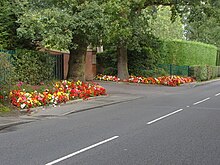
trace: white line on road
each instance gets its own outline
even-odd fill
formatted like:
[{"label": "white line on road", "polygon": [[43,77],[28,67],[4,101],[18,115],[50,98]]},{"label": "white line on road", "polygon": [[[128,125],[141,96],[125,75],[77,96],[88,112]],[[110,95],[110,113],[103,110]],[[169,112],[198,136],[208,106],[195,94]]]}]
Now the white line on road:
[{"label": "white line on road", "polygon": [[46,164],[44,165],[52,165],[67,159],[74,156],[86,151],[96,147],[103,144],[118,138],[120,136],[114,136],[114,137],[107,139],[103,141],[97,143],[85,148],[70,154],[65,156],[53,161]]},{"label": "white line on road", "polygon": [[220,94],[220,93],[219,93],[214,96],[219,96]]},{"label": "white line on road", "polygon": [[209,97],[205,99],[204,99],[193,104],[194,105],[196,105],[206,101],[210,99]]},{"label": "white line on road", "polygon": [[180,109],[178,110],[177,110],[168,114],[158,118],[147,123],[149,125],[153,123],[163,119],[170,116],[175,114],[176,113],[180,112],[184,109]]}]

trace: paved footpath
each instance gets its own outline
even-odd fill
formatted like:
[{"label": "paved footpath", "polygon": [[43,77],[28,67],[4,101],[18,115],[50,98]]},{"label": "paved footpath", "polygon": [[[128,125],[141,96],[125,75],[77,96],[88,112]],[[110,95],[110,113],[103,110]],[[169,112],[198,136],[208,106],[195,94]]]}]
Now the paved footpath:
[{"label": "paved footpath", "polygon": [[[94,108],[101,107],[128,101],[137,99],[143,97],[147,95],[156,93],[161,92],[171,91],[182,87],[169,87],[154,85],[147,85],[147,94],[146,91],[146,85],[142,84],[114,83],[116,82],[103,82],[97,81],[98,83],[106,88],[108,95],[106,96],[100,96],[88,99],[89,100],[79,100],[71,101],[65,104],[59,105],[56,107],[51,106],[43,108],[43,107],[32,109],[32,113],[23,115],[16,117],[0,117],[0,130],[16,125],[28,123],[47,118],[52,118],[69,115],[69,114],[76,113],[81,111],[90,110]],[[219,81],[220,79],[213,80],[204,82],[188,84],[184,84],[183,86],[188,88],[192,88],[197,86],[204,85],[214,82]]]}]

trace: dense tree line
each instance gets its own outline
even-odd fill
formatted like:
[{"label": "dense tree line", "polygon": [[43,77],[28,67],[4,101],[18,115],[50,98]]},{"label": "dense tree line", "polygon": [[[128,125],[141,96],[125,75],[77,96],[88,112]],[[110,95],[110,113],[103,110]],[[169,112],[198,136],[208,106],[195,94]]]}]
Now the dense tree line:
[{"label": "dense tree line", "polygon": [[[128,48],[136,48],[141,47],[144,43],[148,43],[152,39],[154,35],[151,30],[150,23],[158,10],[158,6],[169,6],[171,13],[171,20],[174,21],[180,16],[186,24],[190,24],[189,28],[198,29],[193,23],[200,18],[194,18],[193,14],[197,13],[197,16],[202,18],[206,21],[209,17],[209,13],[214,16],[217,12],[214,8],[216,1],[210,0],[137,0],[94,0],[92,1],[86,0],[14,0],[1,0],[0,29],[0,35],[2,39],[0,45],[3,47],[11,49],[19,47],[33,48],[40,45],[52,48],[69,50],[70,54],[68,78],[76,80],[85,80],[84,71],[85,55],[88,45],[96,46],[106,44],[114,46],[117,51],[118,75],[121,79],[125,79],[129,76],[127,62],[128,53],[127,52]],[[187,33],[192,39],[192,33],[189,29]],[[206,11],[206,8],[213,9],[213,13]]]}]

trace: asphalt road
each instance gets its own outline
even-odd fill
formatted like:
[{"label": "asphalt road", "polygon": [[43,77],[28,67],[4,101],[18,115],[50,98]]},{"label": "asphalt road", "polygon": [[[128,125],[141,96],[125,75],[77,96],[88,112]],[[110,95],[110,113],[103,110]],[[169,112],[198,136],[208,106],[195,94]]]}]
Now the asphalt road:
[{"label": "asphalt road", "polygon": [[107,88],[110,94],[133,95],[141,97],[125,102],[76,113],[61,117],[53,117],[30,123],[16,126],[0,131],[0,165],[50,165],[54,164],[67,165],[220,165],[220,82],[216,82],[211,84],[193,88],[186,86],[173,88],[169,87],[163,87],[127,85],[106,83],[101,84]]}]

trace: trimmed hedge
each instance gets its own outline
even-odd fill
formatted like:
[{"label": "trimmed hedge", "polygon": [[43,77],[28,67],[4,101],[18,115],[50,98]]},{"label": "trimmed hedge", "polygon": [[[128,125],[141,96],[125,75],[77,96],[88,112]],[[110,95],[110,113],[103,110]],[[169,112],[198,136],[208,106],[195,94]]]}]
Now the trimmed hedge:
[{"label": "trimmed hedge", "polygon": [[219,77],[220,77],[220,66],[190,66],[189,71],[189,76],[193,77],[198,81],[204,81],[212,79]]},{"label": "trimmed hedge", "polygon": [[220,66],[220,49],[218,49],[217,54],[216,62],[216,66]]},{"label": "trimmed hedge", "polygon": [[217,48],[215,46],[198,42],[188,41],[176,40],[172,40],[174,41],[164,41],[164,44],[162,48],[162,52],[164,59],[164,63],[168,64],[183,65],[187,65],[191,66],[198,65],[205,65],[216,66]]},{"label": "trimmed hedge", "polygon": [[16,75],[16,79],[23,82],[31,84],[40,84],[41,82],[45,82],[45,80],[50,80],[54,79],[54,58],[47,53],[43,52],[34,51],[28,50],[16,50],[16,53],[10,56],[12,57],[11,60],[12,63],[15,68]]}]

